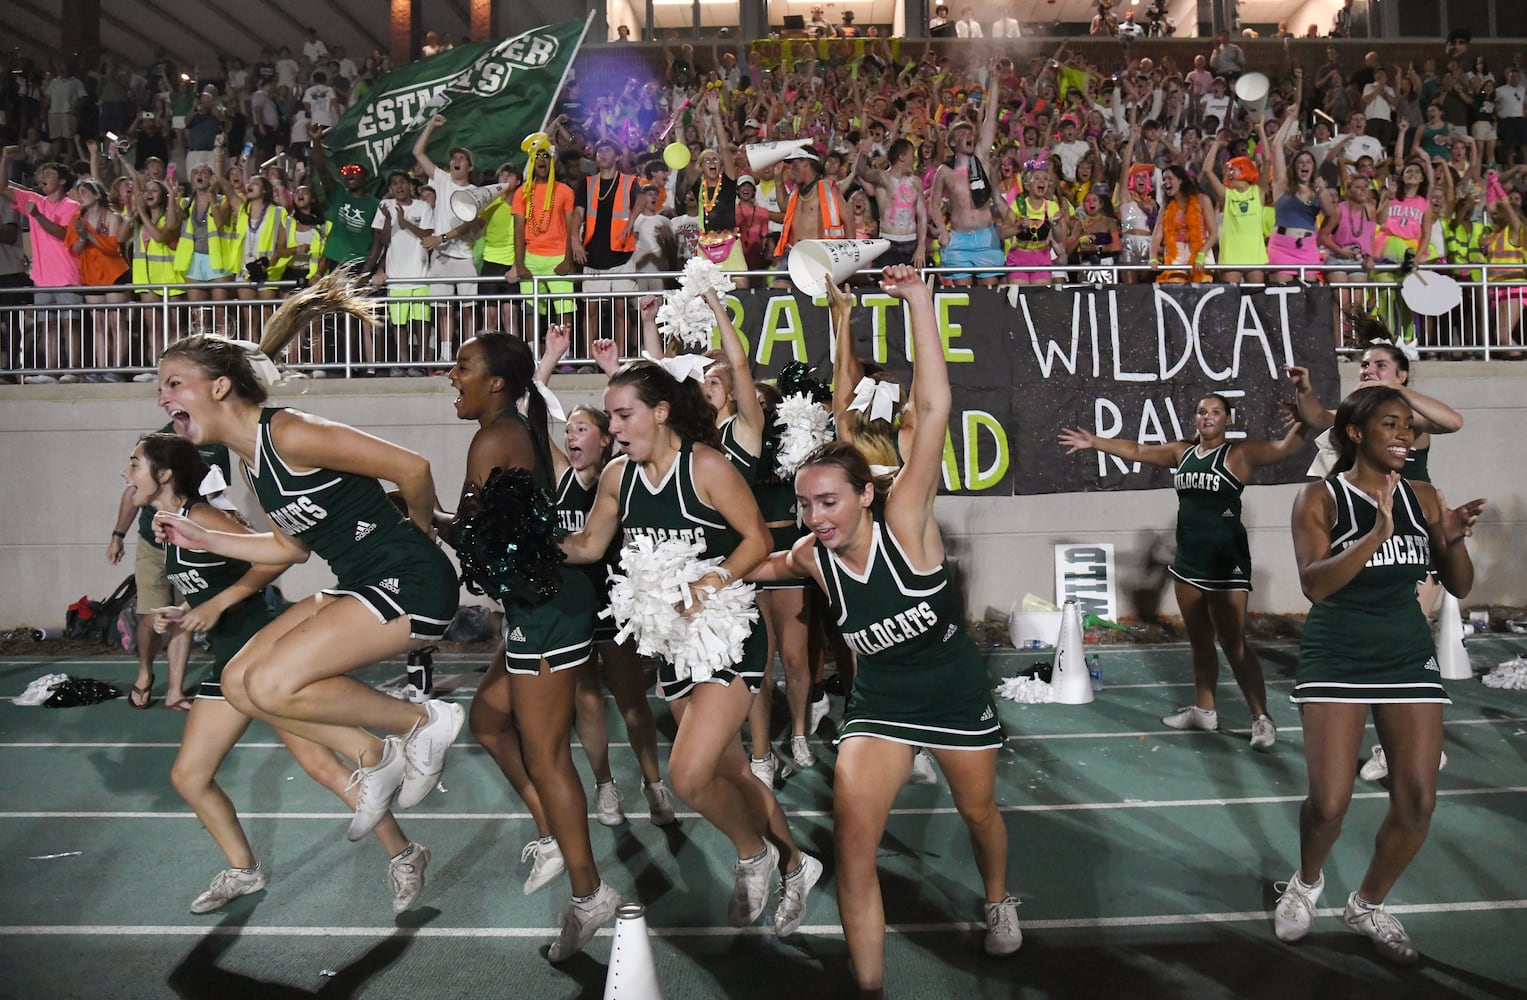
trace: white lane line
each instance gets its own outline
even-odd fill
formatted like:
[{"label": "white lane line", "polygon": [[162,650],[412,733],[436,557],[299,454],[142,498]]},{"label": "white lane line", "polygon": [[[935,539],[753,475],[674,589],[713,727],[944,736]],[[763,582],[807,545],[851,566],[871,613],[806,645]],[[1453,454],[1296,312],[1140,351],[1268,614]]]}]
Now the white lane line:
[{"label": "white lane line", "polygon": [[[558,933],[556,928],[341,926],[238,926],[207,924],[199,925],[24,925],[0,926],[0,937],[264,937],[271,938],[394,937],[446,939],[547,939]],[[1269,921],[1272,911],[1255,910],[1202,913],[1024,920],[1024,930],[1049,930],[1181,926]],[[1509,899],[1387,905],[1388,912],[1408,915],[1527,910],[1527,899]],[[649,927],[650,936],[664,938],[718,938],[774,936],[771,927]],[[986,927],[976,922],[931,922],[888,925],[887,931],[900,934],[969,933]],[[802,925],[798,933],[820,936],[842,937],[840,925]],[[1336,908],[1316,909],[1316,916],[1339,917],[1343,911]],[[602,928],[596,936],[613,937],[614,928]]]},{"label": "white lane line", "polygon": [[[1007,743],[1042,742],[1056,740],[1139,738],[1149,737],[1192,738],[1242,734],[1250,730],[1225,729],[1215,732],[1163,729],[1138,731],[1036,734],[1014,734],[1007,737]],[[73,741],[26,741],[8,742],[0,741],[0,750],[17,749],[178,749],[179,742]],[[1507,716],[1494,718],[1464,719],[1447,719],[1446,726],[1484,725],[1488,726],[1527,723],[1527,716]],[[280,741],[252,741],[237,743],[233,749],[285,749]],[[476,743],[456,742],[451,749],[480,753],[484,749]],[[1280,733],[1302,733],[1303,726],[1291,725],[1278,728]],[[630,748],[630,743],[611,741],[608,746],[618,748]],[[658,741],[658,747],[671,747],[671,742]],[[573,746],[582,746],[574,739]],[[1365,728],[1373,729],[1371,721]]]},{"label": "white lane line", "polygon": [[[1127,800],[1115,802],[1045,803],[998,806],[1001,812],[1032,813],[1129,809],[1170,809],[1192,807],[1249,806],[1303,802],[1305,795],[1296,795],[1174,800]],[[108,819],[141,820],[157,819],[196,820],[195,814],[183,811],[0,811],[0,819]],[[491,812],[410,813],[406,814],[409,821],[531,820],[529,813]],[[242,819],[335,821],[351,819],[352,812],[239,812]],[[1438,789],[1438,797],[1460,797],[1527,794],[1527,786],[1502,786],[1464,789]],[[894,808],[890,815],[913,816],[957,814],[956,806]],[[832,818],[832,810],[790,809],[791,817]],[[1388,791],[1354,792],[1353,800],[1388,799]],[[627,817],[633,821],[650,819],[649,813],[627,812]],[[699,818],[696,812],[677,812],[680,818]]]}]

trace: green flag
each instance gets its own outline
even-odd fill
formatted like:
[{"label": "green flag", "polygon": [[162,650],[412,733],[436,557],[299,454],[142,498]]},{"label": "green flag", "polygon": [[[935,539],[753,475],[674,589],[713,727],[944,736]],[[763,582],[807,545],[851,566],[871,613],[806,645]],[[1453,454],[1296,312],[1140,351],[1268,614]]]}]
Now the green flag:
[{"label": "green flag", "polygon": [[437,163],[447,162],[446,150],[458,146],[471,149],[478,166],[489,169],[503,161],[523,159],[520,143],[528,133],[543,130],[593,15],[589,19],[544,26],[505,40],[463,44],[387,73],[379,79],[360,104],[353,106],[320,140],[332,172],[348,164],[360,164],[378,179],[391,170],[410,170],[413,165],[412,147],[420,130],[433,114],[443,114],[448,122],[434,131],[428,152]]}]

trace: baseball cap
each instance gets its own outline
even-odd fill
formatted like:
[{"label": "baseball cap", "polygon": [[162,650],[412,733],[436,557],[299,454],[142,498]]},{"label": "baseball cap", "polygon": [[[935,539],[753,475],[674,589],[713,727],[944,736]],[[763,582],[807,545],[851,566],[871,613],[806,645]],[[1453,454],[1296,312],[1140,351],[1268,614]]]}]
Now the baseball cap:
[{"label": "baseball cap", "polygon": [[737,177],[735,184],[739,187],[745,184],[753,185],[756,189],[758,186],[756,180],[750,175],[746,174],[742,174]]},{"label": "baseball cap", "polygon": [[785,158],[787,161],[800,160],[809,160],[821,163],[820,157],[808,148],[797,148],[789,152]]}]

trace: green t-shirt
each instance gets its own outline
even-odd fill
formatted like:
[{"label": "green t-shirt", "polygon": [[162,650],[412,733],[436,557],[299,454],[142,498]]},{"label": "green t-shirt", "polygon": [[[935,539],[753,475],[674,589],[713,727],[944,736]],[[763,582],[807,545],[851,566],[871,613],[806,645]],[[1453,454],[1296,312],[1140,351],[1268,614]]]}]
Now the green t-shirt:
[{"label": "green t-shirt", "polygon": [[324,248],[324,257],[338,265],[358,260],[364,262],[370,254],[373,238],[372,222],[380,205],[380,199],[369,194],[355,195],[345,188],[339,188],[330,198],[327,214],[332,224]]}]

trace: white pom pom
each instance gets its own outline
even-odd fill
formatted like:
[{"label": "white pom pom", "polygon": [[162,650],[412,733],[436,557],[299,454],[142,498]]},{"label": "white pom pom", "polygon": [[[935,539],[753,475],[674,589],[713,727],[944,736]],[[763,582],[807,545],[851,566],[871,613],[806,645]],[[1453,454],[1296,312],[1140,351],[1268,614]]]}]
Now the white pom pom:
[{"label": "white pom pom", "polygon": [[1050,684],[1031,676],[1016,676],[1004,679],[996,688],[996,692],[1000,697],[1017,702],[1031,704],[1049,703],[1054,701],[1054,691]]},{"label": "white pom pom", "polygon": [[742,658],[742,647],[758,618],[752,584],[734,583],[707,594],[699,610],[686,617],[678,609],[690,603],[690,586],[722,562],[721,558],[699,559],[704,543],[671,538],[658,542],[647,536],[637,536],[622,548],[621,563],[624,573],[610,572],[610,606],[602,615],[613,618],[618,627],[617,643],[634,636],[639,654],[663,658],[674,664],[679,677],[705,680],[718,670],[737,664]]},{"label": "white pom pom", "polygon": [[1483,684],[1489,687],[1510,690],[1527,690],[1527,659],[1519,655],[1510,660],[1502,662],[1481,678]]},{"label": "white pom pom", "polygon": [[831,416],[824,408],[802,392],[785,398],[777,406],[775,423],[785,429],[780,433],[776,471],[781,478],[790,479],[809,453],[818,446],[832,440]]},{"label": "white pom pom", "polygon": [[703,297],[706,291],[714,289],[720,296],[733,290],[735,285],[716,264],[701,254],[686,262],[679,288],[666,293],[664,302],[658,309],[657,322],[660,332],[666,337],[676,338],[689,347],[701,350],[709,349],[714,317]]}]

